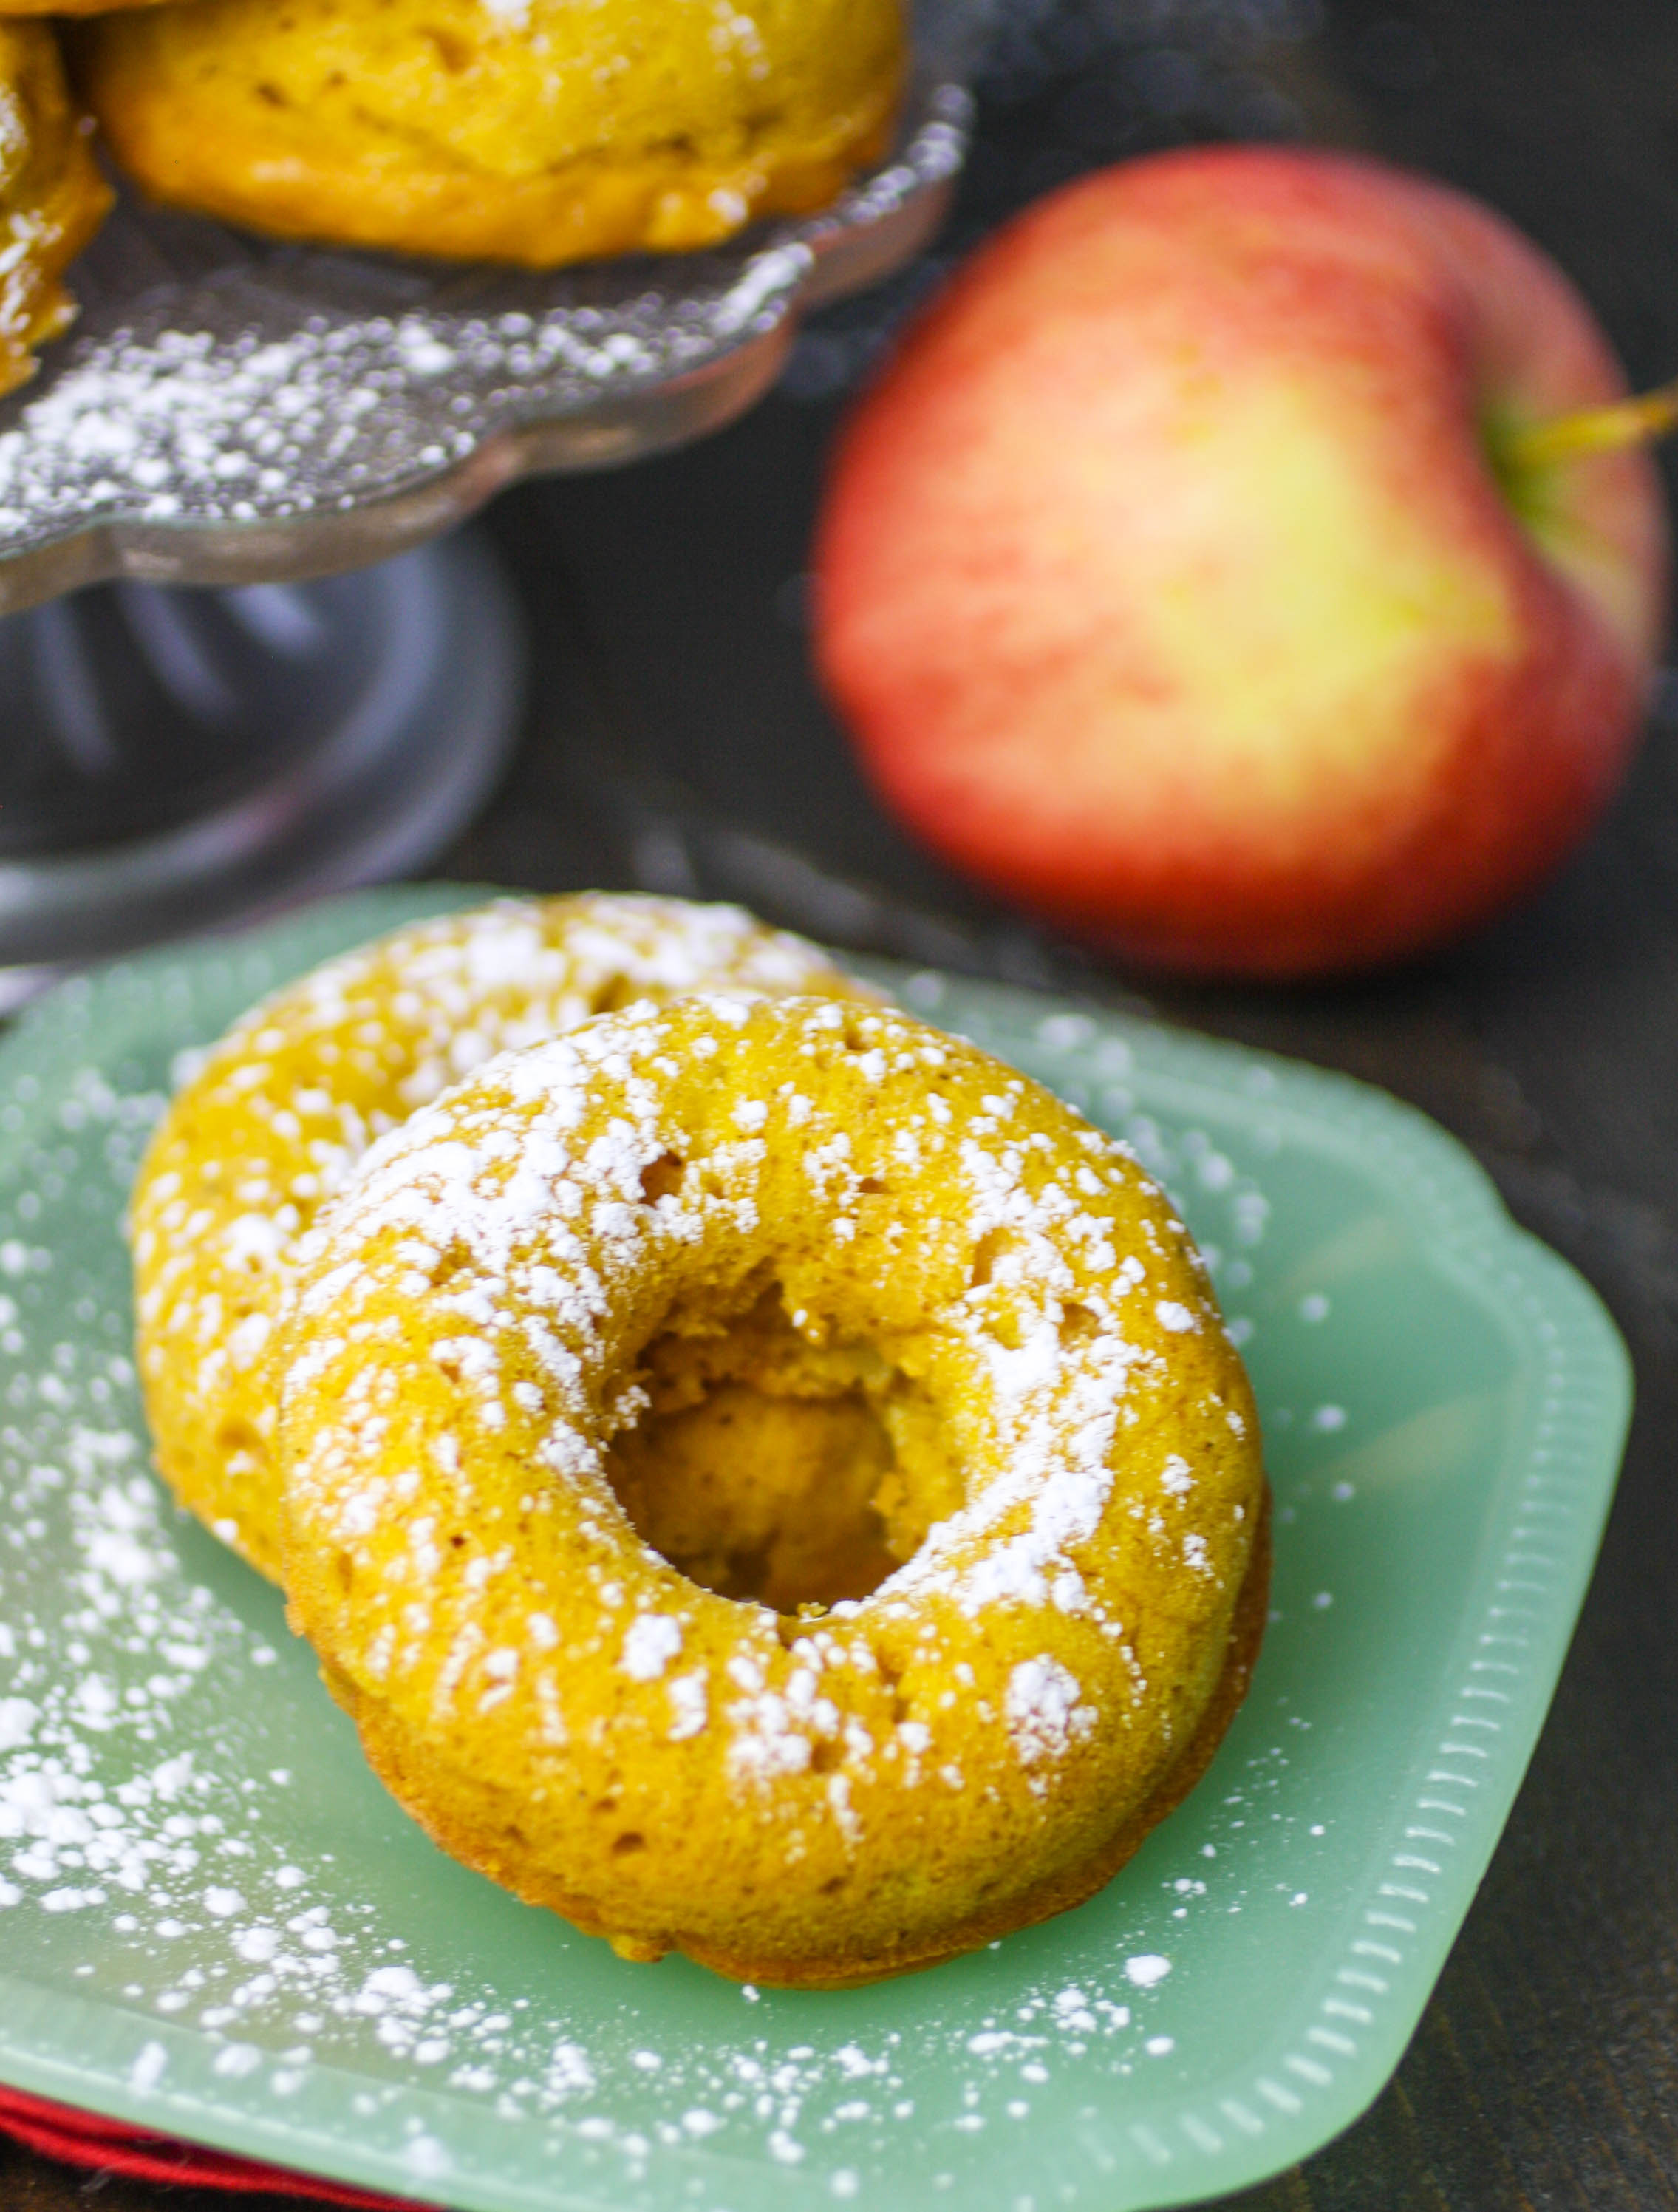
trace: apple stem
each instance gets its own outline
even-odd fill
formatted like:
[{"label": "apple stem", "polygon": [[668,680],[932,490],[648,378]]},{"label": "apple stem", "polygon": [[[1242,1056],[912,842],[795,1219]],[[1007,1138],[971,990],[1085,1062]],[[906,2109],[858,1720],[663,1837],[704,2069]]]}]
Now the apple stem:
[{"label": "apple stem", "polygon": [[1504,461],[1523,473],[1589,455],[1623,450],[1657,441],[1678,424],[1678,379],[1648,392],[1616,403],[1577,410],[1506,431],[1503,454]]}]

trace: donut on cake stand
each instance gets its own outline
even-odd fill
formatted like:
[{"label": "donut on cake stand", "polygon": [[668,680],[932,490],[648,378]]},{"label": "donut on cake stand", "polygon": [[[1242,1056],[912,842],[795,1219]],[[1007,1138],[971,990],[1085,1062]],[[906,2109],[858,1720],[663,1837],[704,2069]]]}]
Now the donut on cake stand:
[{"label": "donut on cake stand", "polygon": [[497,490],[531,472],[603,468],[683,443],[732,420],[773,383],[805,311],[878,279],[921,250],[944,215],[967,144],[972,103],[963,82],[983,35],[985,0],[928,0],[915,9],[916,65],[894,152],[818,216],[761,226],[720,249],[536,271],[406,260],[272,242],[125,198],[74,272],[81,319],[0,412],[0,683],[9,734],[0,773],[0,1010],[69,966],[425,865],[472,817],[506,760],[517,725],[524,654],[511,599],[483,544],[456,528]]}]

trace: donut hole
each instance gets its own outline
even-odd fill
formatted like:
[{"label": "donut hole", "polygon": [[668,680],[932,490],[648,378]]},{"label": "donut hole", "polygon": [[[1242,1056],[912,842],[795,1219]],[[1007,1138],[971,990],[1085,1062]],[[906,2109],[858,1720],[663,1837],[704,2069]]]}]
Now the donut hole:
[{"label": "donut hole", "polygon": [[766,1607],[786,1619],[867,1596],[918,1549],[931,1523],[961,1503],[960,1487],[948,1466],[935,1409],[875,1346],[812,1341],[791,1325],[778,1284],[749,1285],[732,1320],[721,1327],[679,1315],[645,1349],[639,1376],[648,1402],[637,1420],[614,1437],[607,1453],[608,1478],[638,1535],[691,1581],[720,1595]]},{"label": "donut hole", "polygon": [[615,1441],[609,1456],[609,1478],[639,1535],[691,1580],[724,1596],[766,1605],[783,1615],[867,1595],[900,1564],[887,1546],[886,1521],[872,1502],[891,1467],[891,1446],[887,1430],[861,1390],[807,1397],[776,1394],[725,1380],[708,1387],[698,1402],[673,1412],[650,1413]]}]

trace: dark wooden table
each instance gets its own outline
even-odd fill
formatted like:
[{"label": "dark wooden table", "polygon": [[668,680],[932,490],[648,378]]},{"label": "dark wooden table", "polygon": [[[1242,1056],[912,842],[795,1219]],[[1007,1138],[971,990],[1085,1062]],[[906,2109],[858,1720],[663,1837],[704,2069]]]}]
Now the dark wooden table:
[{"label": "dark wooden table", "polygon": [[[1434,963],[1360,986],[1281,994],[1154,988],[1089,967],[977,899],[912,850],[871,805],[807,676],[800,568],[834,411],[936,266],[827,317],[802,341],[786,386],[745,422],[696,450],[621,474],[520,489],[488,520],[530,615],[534,683],[524,744],[505,790],[445,864],[446,873],[538,887],[627,883],[737,896],[831,939],[1074,988],[1353,1072],[1425,1107],[1475,1151],[1519,1218],[1582,1267],[1614,1310],[1638,1367],[1638,1419],[1601,1564],[1549,1723],[1499,1851],[1408,2055],[1372,2112],[1305,2167],[1238,2200],[1245,2212],[1651,2212],[1678,2203],[1678,682],[1656,721],[1625,799],[1589,848],[1538,902]],[[1303,134],[1383,149],[1482,191],[1548,244],[1592,295],[1640,380],[1678,369],[1678,21],[1667,0],[1003,0],[1010,23],[966,197],[939,262],[1022,200],[1087,166],[1183,137]],[[209,2197],[82,2178],[0,2147],[0,2202],[11,2212],[62,2212],[94,2191],[121,2212],[209,2212]]]}]

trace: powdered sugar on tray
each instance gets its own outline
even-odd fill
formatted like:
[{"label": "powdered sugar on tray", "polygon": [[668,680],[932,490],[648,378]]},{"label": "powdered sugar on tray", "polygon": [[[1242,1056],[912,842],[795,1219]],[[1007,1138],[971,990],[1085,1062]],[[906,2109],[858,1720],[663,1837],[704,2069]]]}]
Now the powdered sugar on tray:
[{"label": "powdered sugar on tray", "polygon": [[[526,465],[517,441],[536,423],[579,462],[620,457],[647,435],[669,442],[670,384],[742,374],[732,364],[793,314],[820,262],[855,233],[859,243],[954,173],[966,143],[966,96],[948,86],[931,94],[903,152],[821,216],[712,253],[659,258],[536,276],[451,269],[276,246],[125,203],[78,272],[81,328],[44,357],[39,383],[8,409],[0,440],[0,555],[9,560],[100,525],[167,526],[174,535],[253,522],[318,522],[423,488],[431,501],[422,526],[438,527],[439,478],[476,468],[476,482],[462,485],[450,520]],[[270,579],[286,562],[271,533],[262,539],[261,569]],[[633,428],[640,409],[663,405],[651,432]],[[297,542],[312,573],[320,563],[312,536]],[[760,374],[746,367],[742,400]],[[485,475],[486,447],[501,452]]]}]

